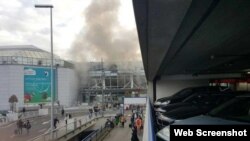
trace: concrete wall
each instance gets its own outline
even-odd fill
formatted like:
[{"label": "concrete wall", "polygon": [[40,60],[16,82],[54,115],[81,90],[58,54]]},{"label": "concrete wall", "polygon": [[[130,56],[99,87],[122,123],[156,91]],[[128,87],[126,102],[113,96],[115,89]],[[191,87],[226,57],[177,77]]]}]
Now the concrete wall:
[{"label": "concrete wall", "polygon": [[156,88],[156,99],[168,96],[170,96],[180,90],[187,87],[196,86],[208,86],[209,84],[208,80],[206,79],[200,79],[188,80],[184,80],[164,79],[164,78],[162,79],[157,81]]},{"label": "concrete wall", "polygon": [[23,66],[19,65],[0,65],[0,97],[1,95],[0,102],[0,110],[3,110],[10,109],[10,105],[8,101],[10,96],[14,94],[15,95],[17,96],[19,102],[18,102],[16,106],[19,107],[23,106],[24,100],[24,94],[23,96],[24,90],[24,86],[23,88],[24,83],[24,79],[23,74],[24,76],[24,70]]},{"label": "concrete wall", "polygon": [[147,83],[148,87],[147,92],[147,96],[149,97],[151,102],[153,102],[153,82],[152,81],[148,81],[148,85]]},{"label": "concrete wall", "polygon": [[[1,95],[0,102],[0,110],[8,110],[10,109],[10,105],[8,101],[10,96],[14,94],[17,96],[19,102],[18,102],[16,106],[19,107],[23,107],[24,103],[24,66],[22,65],[0,65],[0,97]],[[77,100],[78,89],[77,78],[75,73],[72,69],[64,68],[58,68],[58,97],[61,105],[62,104],[67,106],[71,106],[75,104],[76,104]]]},{"label": "concrete wall", "polygon": [[58,68],[58,100],[59,100],[61,105],[70,106],[72,106],[76,104],[77,103],[78,87],[76,73],[75,74],[74,70],[66,68]]}]

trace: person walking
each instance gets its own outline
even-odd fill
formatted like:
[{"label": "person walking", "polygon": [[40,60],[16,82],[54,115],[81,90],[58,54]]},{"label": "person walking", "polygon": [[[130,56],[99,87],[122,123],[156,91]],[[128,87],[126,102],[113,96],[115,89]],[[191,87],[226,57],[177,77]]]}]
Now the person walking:
[{"label": "person walking", "polygon": [[23,123],[22,119],[19,119],[17,122],[17,134],[22,134]]},{"label": "person walking", "polygon": [[131,141],[139,141],[137,134],[137,127],[135,126],[132,127],[132,132]]},{"label": "person walking", "polygon": [[25,124],[25,127],[27,131],[27,134],[29,134],[29,131],[31,127],[31,125],[28,119]]},{"label": "person walking", "polygon": [[54,126],[54,129],[58,128],[57,127],[57,123],[59,123],[59,121],[57,117],[55,117],[53,122]]},{"label": "person walking", "polygon": [[91,120],[92,116],[93,110],[91,107],[89,110],[89,117]]},{"label": "person walking", "polygon": [[118,126],[119,122],[119,116],[117,114],[115,117],[115,125]]},{"label": "person walking", "polygon": [[141,127],[142,125],[142,121],[140,117],[138,117],[135,122],[137,130],[137,133],[140,134]]},{"label": "person walking", "polygon": [[22,112],[25,117],[25,115],[26,109],[24,108],[26,107],[23,107]]},{"label": "person walking", "polygon": [[68,114],[67,113],[64,119],[65,121],[65,125],[67,125],[68,118]]},{"label": "person walking", "polygon": [[133,112],[130,119],[131,123],[131,127],[135,126],[134,125],[134,123],[135,117],[134,119],[134,114]]},{"label": "person walking", "polygon": [[64,117],[64,112],[65,114],[64,108],[62,108],[61,113],[62,117]]},{"label": "person walking", "polygon": [[123,129],[124,127],[125,120],[126,120],[124,115],[123,114],[120,118],[120,122],[121,122]]}]

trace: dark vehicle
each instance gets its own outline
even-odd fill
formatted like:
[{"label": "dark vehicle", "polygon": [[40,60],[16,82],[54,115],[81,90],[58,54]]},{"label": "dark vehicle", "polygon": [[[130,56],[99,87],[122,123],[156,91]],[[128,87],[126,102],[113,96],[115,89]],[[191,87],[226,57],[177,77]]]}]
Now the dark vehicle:
[{"label": "dark vehicle", "polygon": [[[244,95],[238,96],[221,105],[217,107],[211,111],[206,115],[202,115],[190,118],[177,122],[173,123],[173,125],[250,125],[250,95],[248,94],[249,95]],[[169,138],[170,126],[167,126],[160,131],[156,133],[158,137],[164,140],[169,140]]]},{"label": "dark vehicle", "polygon": [[205,114],[221,104],[235,97],[237,95],[235,94],[231,93],[227,93],[219,94],[221,93],[217,94],[213,94],[203,95],[205,94],[191,96],[187,101],[184,106],[171,110],[168,112],[164,113],[159,116],[158,115],[157,121],[158,127],[161,128],[173,123],[177,120],[181,120],[199,115]]},{"label": "dark vehicle", "polygon": [[176,103],[170,104],[163,106],[160,107],[155,109],[157,115],[168,112],[174,109],[181,107],[189,106],[196,102],[198,98],[199,99],[205,98],[206,95],[217,94],[220,92],[215,92],[217,93],[213,92],[214,93],[206,92],[197,92],[195,93],[190,96],[186,98],[182,101]]},{"label": "dark vehicle", "polygon": [[1,110],[0,113],[2,116],[7,116],[8,112],[7,110]]},{"label": "dark vehicle", "polygon": [[180,102],[184,100],[186,98],[190,96],[195,93],[200,92],[219,92],[226,91],[230,91],[232,90],[227,87],[217,86],[201,86],[197,87],[191,87],[183,89],[180,91],[176,93],[171,96],[158,99],[154,104],[154,107],[157,108],[162,107],[160,106],[165,106],[169,104]]}]

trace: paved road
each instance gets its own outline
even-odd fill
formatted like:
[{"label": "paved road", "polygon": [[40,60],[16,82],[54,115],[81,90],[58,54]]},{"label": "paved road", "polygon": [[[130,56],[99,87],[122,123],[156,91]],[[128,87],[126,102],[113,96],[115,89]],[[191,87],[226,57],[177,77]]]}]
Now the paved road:
[{"label": "paved road", "polygon": [[23,130],[23,134],[21,135],[16,135],[15,136],[14,131],[16,128],[16,123],[13,123],[5,127],[0,128],[0,134],[1,138],[0,141],[15,141],[13,140],[17,141],[21,141],[28,140],[28,139],[36,136],[45,132],[49,129],[50,125],[50,117],[46,116],[47,117],[38,117],[30,120],[32,126],[29,134],[26,134],[26,130]]},{"label": "paved road", "polygon": [[[23,133],[22,135],[18,135],[14,134],[14,130],[16,129],[16,123],[13,123],[3,127],[0,127],[0,141],[26,141],[34,138],[40,135],[45,133],[49,130],[50,126],[50,115],[47,116],[31,118],[30,121],[30,122],[32,126],[30,130],[29,134],[27,134],[26,129],[23,129]],[[79,113],[72,113],[72,117],[78,117],[88,115],[88,111],[86,110]],[[60,124],[63,126],[65,123],[62,116],[60,115],[56,115],[59,119],[60,121],[59,125]],[[112,111],[108,111],[104,113],[115,113]]]},{"label": "paved road", "polygon": [[[50,127],[50,117],[49,115],[47,116],[32,118],[31,117],[30,122],[32,126],[30,130],[29,134],[27,134],[26,129],[23,129],[23,133],[22,135],[18,135],[14,134],[14,130],[16,129],[16,123],[9,124],[9,125],[4,127],[0,127],[0,141],[26,141],[44,133],[48,131]],[[83,113],[73,113],[72,115],[73,117],[86,115],[89,113],[85,112],[81,112]],[[62,116],[60,115],[56,115],[59,119],[61,124],[63,124],[65,123]]]}]

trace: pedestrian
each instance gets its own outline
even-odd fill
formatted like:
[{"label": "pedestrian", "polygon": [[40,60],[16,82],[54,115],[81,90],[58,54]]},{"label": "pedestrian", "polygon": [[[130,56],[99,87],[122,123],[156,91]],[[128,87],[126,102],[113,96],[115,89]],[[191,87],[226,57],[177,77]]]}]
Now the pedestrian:
[{"label": "pedestrian", "polygon": [[134,113],[132,113],[131,117],[130,121],[131,119],[131,127],[135,126],[134,125],[134,119],[135,121],[134,117]]},{"label": "pedestrian", "polygon": [[19,119],[17,122],[17,134],[22,134],[23,123],[22,119]]},{"label": "pedestrian", "polygon": [[65,124],[67,125],[68,115],[67,113],[64,119],[65,120]]},{"label": "pedestrian", "polygon": [[119,123],[119,116],[117,116],[119,115],[115,116],[115,123],[117,127]]},{"label": "pedestrian", "polygon": [[141,111],[140,110],[140,106],[138,104],[137,106],[137,112]]},{"label": "pedestrian", "polygon": [[89,117],[91,120],[92,116],[93,110],[91,107],[89,110]]},{"label": "pedestrian", "polygon": [[141,127],[142,125],[142,121],[140,117],[138,117],[135,122],[135,125],[137,129],[137,133],[140,134]]},{"label": "pedestrian", "polygon": [[59,121],[57,117],[55,117],[53,122],[54,126],[54,129],[58,128],[57,127],[57,123],[59,123]]},{"label": "pedestrian", "polygon": [[131,141],[139,141],[137,134],[137,128],[138,127],[134,126],[132,128],[132,134]]},{"label": "pedestrian", "polygon": [[141,114],[143,118],[143,108],[141,108]]},{"label": "pedestrian", "polygon": [[62,117],[64,117],[64,112],[65,114],[64,108],[62,108],[61,113]]},{"label": "pedestrian", "polygon": [[124,126],[125,120],[126,120],[124,115],[123,114],[120,118],[120,121],[123,128],[124,128]]},{"label": "pedestrian", "polygon": [[27,131],[27,134],[29,134],[29,131],[31,127],[31,125],[28,119],[25,124],[25,127]]},{"label": "pedestrian", "polygon": [[59,108],[60,106],[60,101],[58,99],[57,102],[56,102],[58,106]]},{"label": "pedestrian", "polygon": [[139,117],[141,121],[141,125],[140,130],[143,130],[143,125],[144,123],[142,117]]},{"label": "pedestrian", "polygon": [[97,117],[98,107],[99,106],[94,106],[94,109],[95,117]]},{"label": "pedestrian", "polygon": [[24,106],[22,110],[23,115],[25,115],[26,110]]},{"label": "pedestrian", "polygon": [[106,129],[107,128],[111,128],[111,123],[110,119],[107,119],[106,123],[105,124]]}]

